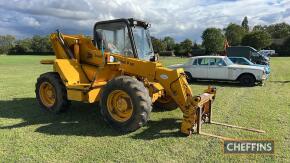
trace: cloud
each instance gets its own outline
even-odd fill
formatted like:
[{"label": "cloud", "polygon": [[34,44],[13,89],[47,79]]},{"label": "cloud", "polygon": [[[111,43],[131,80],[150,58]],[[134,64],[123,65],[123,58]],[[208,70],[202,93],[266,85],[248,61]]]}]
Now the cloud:
[{"label": "cloud", "polygon": [[199,41],[202,39],[200,37],[203,30],[208,27],[215,27],[224,28],[227,24],[231,22],[240,24],[244,16],[248,16],[250,25],[261,24],[263,25],[285,21],[290,21],[290,0],[210,0],[206,1],[188,0],[161,0],[157,1],[151,0],[142,1],[138,0],[112,0],[108,1],[102,0],[41,0],[43,1],[35,0],[0,0],[0,34],[13,34],[20,38],[24,37],[28,37],[35,34],[48,34],[58,28],[67,33],[77,33],[92,34],[92,29],[95,22],[108,19],[133,17],[146,20],[152,23],[151,34],[159,37],[163,37],[168,35],[174,37],[179,41],[188,38]]}]

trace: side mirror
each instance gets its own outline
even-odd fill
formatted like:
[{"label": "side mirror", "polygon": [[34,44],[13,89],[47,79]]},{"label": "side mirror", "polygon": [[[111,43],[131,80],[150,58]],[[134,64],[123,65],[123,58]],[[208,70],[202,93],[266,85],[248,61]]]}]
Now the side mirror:
[{"label": "side mirror", "polygon": [[220,67],[224,65],[222,63],[218,63],[219,68]]}]

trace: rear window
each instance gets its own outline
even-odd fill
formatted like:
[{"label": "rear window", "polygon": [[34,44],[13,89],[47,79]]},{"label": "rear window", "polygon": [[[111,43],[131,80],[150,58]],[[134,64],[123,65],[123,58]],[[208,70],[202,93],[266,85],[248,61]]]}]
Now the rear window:
[{"label": "rear window", "polygon": [[209,63],[209,58],[199,58],[198,60],[198,64],[201,65],[208,65]]},{"label": "rear window", "polygon": [[192,65],[197,65],[197,59],[194,60]]}]

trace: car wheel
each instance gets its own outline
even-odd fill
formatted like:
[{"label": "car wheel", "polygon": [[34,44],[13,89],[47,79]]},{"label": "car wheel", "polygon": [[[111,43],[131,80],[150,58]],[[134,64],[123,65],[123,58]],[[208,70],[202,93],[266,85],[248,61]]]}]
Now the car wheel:
[{"label": "car wheel", "polygon": [[244,86],[249,86],[250,87],[255,85],[255,77],[253,75],[249,74],[245,74],[239,77],[239,79],[240,83]]},{"label": "car wheel", "polygon": [[193,82],[194,80],[194,79],[191,74],[190,72],[185,71],[187,81],[189,82]]}]

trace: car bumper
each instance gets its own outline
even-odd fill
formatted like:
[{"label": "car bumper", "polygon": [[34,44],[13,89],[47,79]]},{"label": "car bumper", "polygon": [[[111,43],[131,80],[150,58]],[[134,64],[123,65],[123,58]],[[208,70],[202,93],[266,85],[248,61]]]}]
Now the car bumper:
[{"label": "car bumper", "polygon": [[264,76],[266,76],[265,80],[269,79],[270,75],[270,73],[269,73]]},{"label": "car bumper", "polygon": [[258,85],[263,86],[265,82],[269,77],[269,74],[264,74],[261,79],[260,81],[259,79],[258,83],[257,81]]},{"label": "car bumper", "polygon": [[267,78],[267,74],[263,74],[261,80],[262,81],[266,80]]}]

